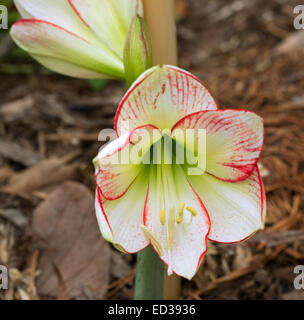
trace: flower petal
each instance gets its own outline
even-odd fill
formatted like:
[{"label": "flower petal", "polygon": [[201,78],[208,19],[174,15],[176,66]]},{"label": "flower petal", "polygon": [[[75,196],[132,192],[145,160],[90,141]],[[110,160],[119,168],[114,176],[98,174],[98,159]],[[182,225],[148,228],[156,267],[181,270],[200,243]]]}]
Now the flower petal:
[{"label": "flower petal", "polygon": [[100,230],[105,240],[106,240],[109,242],[113,243],[113,236],[111,228],[108,222],[107,216],[104,213],[102,209],[102,199],[103,199],[98,188],[99,187],[96,188],[95,205],[96,215],[98,222]]},{"label": "flower petal", "polygon": [[[117,58],[105,47],[104,50],[94,46],[86,40],[71,32],[54,24],[45,21],[37,20],[20,20],[13,25],[11,31],[11,35],[17,44],[23,49],[29,52],[30,54],[39,58],[47,58],[60,60],[66,63],[66,66],[76,65],[76,74],[79,69],[87,69],[95,74],[99,73],[101,77],[106,77],[123,78],[123,66],[121,61]],[[53,63],[46,63],[49,68]],[[65,71],[71,71],[67,67]]]},{"label": "flower petal", "polygon": [[131,22],[135,15],[136,14],[140,14],[138,15],[143,16],[143,7],[142,0],[112,0],[112,3],[116,10],[119,14],[120,18],[123,22],[126,30],[129,30],[129,27]]},{"label": "flower petal", "polygon": [[[196,272],[203,257],[207,249],[207,242],[210,229],[210,221],[206,210],[200,199],[188,182],[185,175],[180,166],[175,166],[174,169],[167,168],[166,170],[173,170],[175,185],[175,191],[172,186],[160,192],[160,188],[155,167],[151,169],[148,195],[145,208],[145,225],[154,236],[151,243],[161,258],[168,266],[169,273],[173,272],[188,279],[192,278]],[[183,215],[183,221],[178,224],[176,220],[179,215],[178,210],[181,203],[185,203],[185,207],[191,207],[197,212],[196,216],[192,216],[192,214],[185,209]],[[162,206],[164,202],[166,210],[166,220],[162,223],[160,217]],[[173,237],[170,241],[170,229],[173,230]],[[171,209],[173,209],[174,217],[171,217]],[[173,221],[173,228],[169,228]],[[168,247],[171,240],[172,244]]]},{"label": "flower petal", "polygon": [[64,75],[76,78],[85,79],[108,79],[109,77],[108,75],[102,74],[76,65],[72,63],[61,60],[55,58],[31,54],[32,57],[36,60],[42,65],[48,69],[61,74]]},{"label": "flower petal", "polygon": [[98,39],[94,34],[82,20],[78,16],[70,5],[67,0],[61,1],[63,0],[13,0],[19,12],[23,18],[28,19],[32,19],[43,20],[56,25],[60,26],[65,29],[76,34],[92,43],[96,43],[100,41]]},{"label": "flower petal", "polygon": [[200,112],[189,115],[177,123],[174,127],[173,132],[178,129],[194,129],[197,136],[197,129],[206,129],[206,171],[211,174],[224,181],[235,182],[247,179],[252,173],[256,165],[263,147],[263,119],[251,112],[240,110],[227,110],[221,110]]},{"label": "flower petal", "polygon": [[131,186],[126,194],[122,197],[116,200],[111,201],[104,198],[99,193],[99,201],[97,201],[96,213],[100,228],[102,233],[105,238],[116,245],[121,247],[126,252],[131,253],[135,253],[145,248],[149,243],[144,234],[141,228],[143,224],[143,215],[148,185],[147,177],[143,174],[138,177]]},{"label": "flower petal", "polygon": [[125,43],[128,30],[131,22],[137,12],[137,0],[85,0],[87,1],[79,0],[69,0],[69,2],[79,16],[95,33],[101,40],[105,43],[121,58],[123,57],[123,50]]},{"label": "flower petal", "polygon": [[230,243],[242,241],[246,239],[258,230],[263,228],[265,219],[266,209],[265,197],[263,185],[257,166],[256,166],[252,175],[246,180],[235,183],[221,181],[214,177],[206,173],[201,176],[189,176],[189,180],[200,197],[209,214],[211,222],[211,229],[209,239],[213,241],[225,243]]},{"label": "flower petal", "polygon": [[185,116],[194,112],[205,110],[213,110],[217,109],[217,105],[209,92],[199,80],[191,74],[181,69],[171,66],[163,65],[154,67],[148,70],[140,76],[129,90],[123,99],[117,111],[114,125],[118,135],[123,134],[126,130],[126,124],[130,125],[131,129],[146,124],[151,124],[161,129],[171,129],[176,122]]},{"label": "flower petal", "polygon": [[150,154],[149,150],[152,144],[158,141],[162,136],[160,131],[154,127],[149,125],[137,128],[108,144],[99,152],[98,156],[93,160],[96,167],[96,182],[104,198],[108,200],[114,200],[123,196],[135,179],[143,167],[143,163],[146,156],[150,161]]}]

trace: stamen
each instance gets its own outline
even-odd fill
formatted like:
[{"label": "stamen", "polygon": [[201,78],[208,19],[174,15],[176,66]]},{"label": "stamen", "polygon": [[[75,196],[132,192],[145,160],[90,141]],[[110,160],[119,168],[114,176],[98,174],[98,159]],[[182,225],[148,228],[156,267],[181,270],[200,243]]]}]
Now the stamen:
[{"label": "stamen", "polygon": [[162,225],[165,225],[166,219],[166,215],[165,210],[161,210],[160,213],[160,220]]},{"label": "stamen", "polygon": [[187,210],[193,215],[191,216],[196,216],[197,215],[197,211],[193,208],[188,206],[187,208],[186,206],[186,210]]},{"label": "stamen", "polygon": [[161,257],[162,256],[164,255],[164,251],[162,246],[160,242],[157,240],[155,236],[146,226],[142,225],[141,228],[143,231],[145,235],[151,242],[155,249]]},{"label": "stamen", "polygon": [[183,217],[183,212],[185,205],[186,204],[182,202],[179,207],[178,213],[180,217]]},{"label": "stamen", "polygon": [[174,208],[171,208],[170,210],[168,222],[168,237],[167,248],[170,249],[173,243],[174,239],[174,233],[175,217]]},{"label": "stamen", "polygon": [[176,223],[179,224],[183,221],[183,218],[181,217],[177,217],[176,219]]}]

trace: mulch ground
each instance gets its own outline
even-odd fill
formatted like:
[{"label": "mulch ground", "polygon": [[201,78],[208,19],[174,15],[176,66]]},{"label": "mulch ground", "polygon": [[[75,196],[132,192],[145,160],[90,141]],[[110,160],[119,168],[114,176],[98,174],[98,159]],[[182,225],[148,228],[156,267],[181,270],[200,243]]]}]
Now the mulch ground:
[{"label": "mulch ground", "polygon": [[[183,280],[182,299],[304,299],[304,290],[294,290],[294,267],[304,263],[304,151],[304,31],[296,32],[293,26],[293,8],[302,1],[278,0],[263,1],[191,0],[178,2],[178,13],[181,18],[178,27],[180,66],[192,72],[206,84],[221,107],[245,108],[253,111],[264,117],[265,129],[265,144],[260,163],[260,167],[267,194],[267,217],[266,228],[244,243],[229,245],[209,243],[209,249],[197,274],[192,281]],[[97,140],[98,132],[104,128],[112,128],[116,108],[125,91],[124,83],[109,82],[101,91],[93,91],[87,82],[47,73],[30,59],[18,56],[10,46],[7,37],[3,36],[0,40],[0,263],[8,266],[10,275],[9,291],[0,291],[0,299],[80,298],[79,291],[71,290],[77,286],[82,286],[81,298],[112,299],[132,299],[135,261],[135,256],[123,255],[111,248],[108,257],[113,266],[105,270],[108,275],[100,279],[100,287],[86,288],[86,278],[67,281],[55,264],[53,270],[47,270],[51,276],[57,278],[58,290],[50,289],[39,281],[39,277],[45,276],[46,261],[57,261],[55,256],[47,257],[54,247],[60,253],[60,245],[49,235],[42,245],[37,238],[35,215],[40,212],[51,194],[68,181],[74,181],[94,192],[94,179],[91,161],[98,151],[100,144]],[[74,219],[70,220],[61,230],[73,229]],[[86,266],[88,260],[81,262]]]}]

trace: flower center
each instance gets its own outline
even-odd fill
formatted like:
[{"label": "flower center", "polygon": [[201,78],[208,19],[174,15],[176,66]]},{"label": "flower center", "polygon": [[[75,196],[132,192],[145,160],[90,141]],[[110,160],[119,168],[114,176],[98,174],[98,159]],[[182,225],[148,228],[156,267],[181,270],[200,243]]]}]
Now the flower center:
[{"label": "flower center", "polygon": [[197,210],[188,205],[183,192],[184,188],[183,186],[187,181],[184,176],[189,166],[184,156],[186,147],[185,144],[179,142],[172,138],[170,129],[164,129],[162,132],[162,138],[156,142],[151,147],[149,156],[152,161],[148,166],[150,174],[150,190],[155,196],[154,210],[155,218],[160,222],[157,228],[161,228],[166,236],[161,241],[148,229],[143,226],[142,229],[146,236],[151,242],[156,250],[161,256],[166,248],[170,257],[171,249],[179,234],[186,231],[187,227],[192,223],[192,219],[197,215]]}]

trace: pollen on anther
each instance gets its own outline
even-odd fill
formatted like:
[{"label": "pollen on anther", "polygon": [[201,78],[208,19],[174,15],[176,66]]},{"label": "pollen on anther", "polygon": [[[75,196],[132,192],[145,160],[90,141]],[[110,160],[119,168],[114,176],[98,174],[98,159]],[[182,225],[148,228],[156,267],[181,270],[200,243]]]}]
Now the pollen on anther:
[{"label": "pollen on anther", "polygon": [[161,210],[160,213],[160,221],[162,225],[165,225],[166,219],[166,217],[165,210]]},{"label": "pollen on anther", "polygon": [[181,218],[183,216],[183,212],[185,204],[185,203],[182,202],[179,207],[178,213]]},{"label": "pollen on anther", "polygon": [[183,218],[181,217],[177,217],[176,219],[176,223],[179,224],[183,221]]},{"label": "pollen on anther", "polygon": [[196,216],[197,215],[197,211],[193,208],[188,206],[187,208],[186,206],[186,210],[187,210],[193,215],[191,216]]}]

